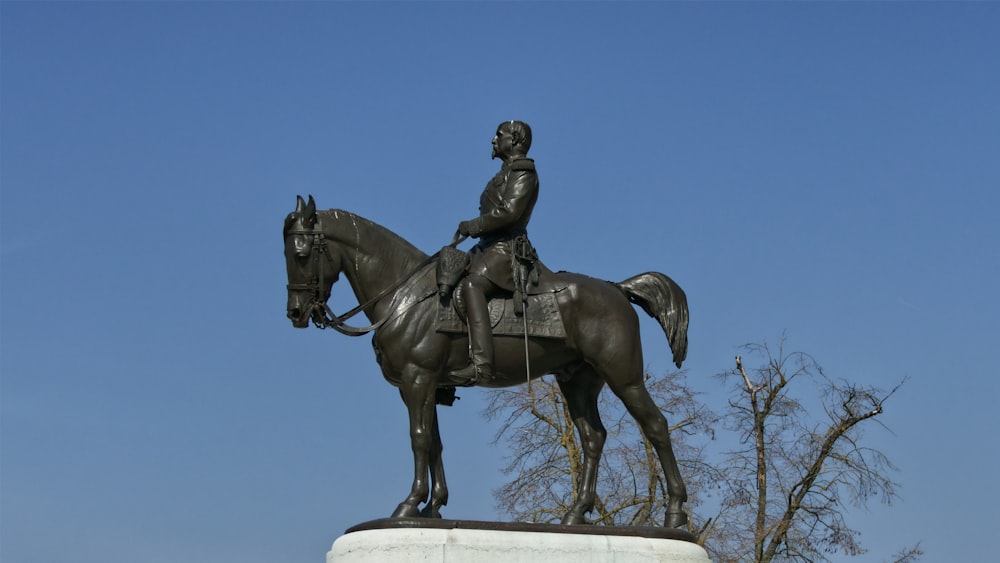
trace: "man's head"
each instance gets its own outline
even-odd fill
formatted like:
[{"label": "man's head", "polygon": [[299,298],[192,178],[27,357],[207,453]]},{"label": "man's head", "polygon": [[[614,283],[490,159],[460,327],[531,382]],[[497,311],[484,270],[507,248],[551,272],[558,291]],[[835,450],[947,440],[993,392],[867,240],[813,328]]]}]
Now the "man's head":
[{"label": "man's head", "polygon": [[493,140],[493,150],[492,157],[507,160],[516,156],[525,156],[530,148],[532,136],[530,127],[525,122],[512,120],[501,123],[498,127],[496,134]]}]

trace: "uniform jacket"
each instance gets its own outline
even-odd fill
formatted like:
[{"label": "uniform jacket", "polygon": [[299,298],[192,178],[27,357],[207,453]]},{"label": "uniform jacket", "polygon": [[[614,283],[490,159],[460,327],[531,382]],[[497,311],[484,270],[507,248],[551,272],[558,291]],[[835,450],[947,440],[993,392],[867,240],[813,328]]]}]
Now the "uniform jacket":
[{"label": "uniform jacket", "polygon": [[533,159],[520,158],[501,168],[499,172],[486,186],[480,198],[480,216],[474,220],[470,234],[481,239],[472,252],[470,273],[483,275],[499,286],[513,291],[511,259],[509,241],[520,235],[525,235],[538,195],[539,183]]}]

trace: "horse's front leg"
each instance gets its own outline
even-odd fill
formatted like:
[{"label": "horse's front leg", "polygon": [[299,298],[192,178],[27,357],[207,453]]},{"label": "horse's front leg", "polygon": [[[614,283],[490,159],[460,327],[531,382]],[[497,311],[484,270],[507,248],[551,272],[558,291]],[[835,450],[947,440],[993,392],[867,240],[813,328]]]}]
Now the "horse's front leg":
[{"label": "horse's front leg", "polygon": [[432,455],[434,421],[435,417],[435,387],[433,379],[428,373],[422,371],[403,374],[400,390],[409,415],[411,446],[414,459],[414,478],[409,495],[401,502],[393,513],[391,517],[417,517],[421,515],[419,505],[428,499],[429,489],[428,479],[430,462]]},{"label": "horse's front leg", "polygon": [[431,487],[430,500],[421,512],[421,517],[436,518],[441,518],[440,508],[448,503],[448,491],[445,476],[442,456],[443,448],[440,433],[436,406],[432,424],[432,444],[430,452],[430,471]]}]

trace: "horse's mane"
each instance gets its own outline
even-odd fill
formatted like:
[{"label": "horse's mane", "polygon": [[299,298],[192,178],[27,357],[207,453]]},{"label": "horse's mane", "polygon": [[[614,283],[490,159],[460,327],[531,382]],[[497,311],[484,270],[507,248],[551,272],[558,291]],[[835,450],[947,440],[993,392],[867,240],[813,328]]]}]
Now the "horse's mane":
[{"label": "horse's mane", "polygon": [[[367,230],[373,231],[385,238],[388,245],[397,246],[420,257],[427,257],[425,253],[405,239],[387,228],[357,214],[347,211],[339,209],[331,209],[323,211],[317,211],[317,215],[332,218],[335,223],[341,223],[345,218],[351,220],[352,226],[360,228],[362,225]],[[345,242],[350,240],[350,235],[345,235]]]}]

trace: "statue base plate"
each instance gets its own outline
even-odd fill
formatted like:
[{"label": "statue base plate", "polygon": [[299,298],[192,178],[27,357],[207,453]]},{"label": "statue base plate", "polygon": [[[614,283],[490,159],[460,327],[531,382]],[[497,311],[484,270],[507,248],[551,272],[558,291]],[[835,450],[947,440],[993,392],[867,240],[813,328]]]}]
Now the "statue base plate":
[{"label": "statue base plate", "polygon": [[515,563],[539,563],[656,562],[711,563],[706,551],[694,542],[694,536],[683,530],[660,528],[621,528],[597,526],[569,526],[545,524],[506,523],[431,519],[390,518],[371,521],[352,527],[336,540],[327,555],[327,563],[443,563],[447,562],[480,563],[500,561]]}]

